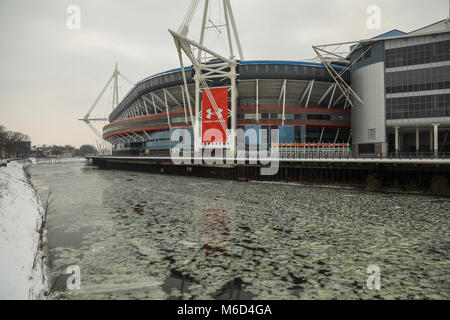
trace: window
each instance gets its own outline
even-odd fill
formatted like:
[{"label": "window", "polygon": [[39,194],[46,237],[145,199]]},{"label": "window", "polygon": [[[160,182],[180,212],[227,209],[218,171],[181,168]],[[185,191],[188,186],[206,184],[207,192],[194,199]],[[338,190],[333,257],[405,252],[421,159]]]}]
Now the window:
[{"label": "window", "polygon": [[434,117],[450,117],[450,94],[445,94],[443,95],[432,95],[387,99],[386,110],[387,119],[391,120],[400,119],[425,118]]},{"label": "window", "polygon": [[435,90],[442,89],[446,89],[450,88],[450,66],[442,66],[444,67],[439,67],[415,70],[411,70],[398,72],[390,72],[386,73],[386,93],[391,94],[405,92],[411,92]]},{"label": "window", "polygon": [[364,53],[363,60],[369,59],[371,57],[371,53],[372,49],[367,50],[366,48],[367,51]]},{"label": "window", "polygon": [[330,120],[331,116],[329,115],[307,115],[307,119],[310,120]]},{"label": "window", "polygon": [[386,50],[385,54],[386,68],[390,68],[436,62],[446,61],[450,60],[450,40],[439,42],[405,47]]},{"label": "window", "polygon": [[360,144],[359,147],[359,153],[362,154],[371,154],[375,153],[375,145],[373,144]]},{"label": "window", "polygon": [[371,142],[371,140],[376,140],[376,129],[368,129],[368,138]]}]

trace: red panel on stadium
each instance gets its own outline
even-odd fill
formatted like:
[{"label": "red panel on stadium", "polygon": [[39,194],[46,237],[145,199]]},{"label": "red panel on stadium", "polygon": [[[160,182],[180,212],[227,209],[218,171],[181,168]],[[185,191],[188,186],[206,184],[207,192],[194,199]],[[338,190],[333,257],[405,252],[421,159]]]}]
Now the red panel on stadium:
[{"label": "red panel on stadium", "polygon": [[[227,136],[225,131],[218,116],[215,111],[213,106],[207,95],[206,91],[203,89],[202,98],[203,103],[202,122],[202,143],[226,143]],[[213,97],[217,105],[219,114],[221,114],[224,121],[226,128],[228,125],[228,88],[212,88],[210,90]]]}]

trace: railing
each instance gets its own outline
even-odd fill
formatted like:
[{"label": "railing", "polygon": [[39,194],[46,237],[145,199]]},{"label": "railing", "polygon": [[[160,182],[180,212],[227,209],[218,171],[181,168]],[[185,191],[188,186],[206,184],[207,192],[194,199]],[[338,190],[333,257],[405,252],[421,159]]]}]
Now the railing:
[{"label": "railing", "polygon": [[[350,159],[355,158],[350,148],[346,147],[338,147],[321,149],[317,148],[289,147],[278,147],[280,148],[260,151],[246,150],[238,149],[236,156],[237,159],[272,159],[274,158],[282,160],[311,159]],[[187,153],[180,150],[175,150],[175,157],[181,156],[182,157],[190,157],[194,158],[194,152],[191,150]],[[211,153],[212,157],[216,157],[215,151]],[[225,152],[222,154],[227,157]]]},{"label": "railing", "polygon": [[[241,149],[238,148],[235,158],[239,160],[271,159],[288,160],[309,160],[313,159],[358,160],[362,159],[369,160],[409,160],[422,160],[439,159],[446,160],[450,159],[450,153],[440,153],[437,159],[433,152],[409,153],[402,152],[400,153],[389,153],[385,156],[373,153],[369,154],[363,154],[355,155],[348,144],[338,144],[331,146],[320,147],[316,144],[303,144],[305,145],[285,146],[279,146],[272,150],[270,148],[257,151]],[[171,149],[174,158],[196,158],[193,149],[188,148],[187,150],[179,149]],[[148,156],[151,158],[171,158],[170,151],[167,156]],[[220,158],[212,151],[211,156],[214,158]],[[223,151],[223,158],[229,157],[225,151]],[[114,155],[118,157],[127,157],[127,155]]]},{"label": "railing", "polygon": [[[401,152],[397,153],[389,153],[388,156],[390,158],[394,158],[413,159],[427,159],[436,158],[434,152],[409,152],[411,153],[404,152]],[[440,152],[437,158],[442,159],[450,159],[450,153],[446,152]]]},{"label": "railing", "polygon": [[[281,144],[280,146],[276,146],[275,152],[279,153],[273,155],[281,160],[298,159],[341,159],[352,158],[354,157],[353,153],[348,144],[324,144],[323,146],[318,144],[301,144],[285,145]],[[272,150],[260,152],[248,151],[240,150],[238,153],[238,158],[242,157],[247,158],[256,158],[254,157],[264,158],[271,157]]]},{"label": "railing", "polygon": [[282,146],[278,147],[279,153],[279,158],[284,160],[291,159],[325,159],[346,158],[353,157],[353,153],[348,144],[336,144],[322,147],[322,146],[311,144],[310,145],[306,144],[307,145],[289,146]]}]

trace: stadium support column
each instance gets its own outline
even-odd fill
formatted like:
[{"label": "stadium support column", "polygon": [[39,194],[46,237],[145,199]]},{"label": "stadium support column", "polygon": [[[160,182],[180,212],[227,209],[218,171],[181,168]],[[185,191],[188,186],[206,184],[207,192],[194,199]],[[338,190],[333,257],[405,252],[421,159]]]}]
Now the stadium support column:
[{"label": "stadium support column", "polygon": [[231,65],[230,75],[231,83],[231,130],[229,140],[231,153],[234,157],[236,154],[236,140],[237,118],[237,97],[236,90],[237,92],[236,85],[236,62],[234,61]]},{"label": "stadium support column", "polygon": [[113,88],[112,107],[113,111],[119,104],[119,90],[118,92],[119,87],[118,78],[119,76],[123,79],[129,83],[130,83],[134,88],[135,84],[122,74],[118,69],[118,64],[116,63],[113,73],[104,87],[87,113],[83,118],[78,120],[85,122],[88,126],[95,134],[100,141],[104,141],[103,136],[99,131],[91,122],[107,122],[110,120],[107,118],[103,118],[93,119],[90,117],[92,113],[112,82],[113,84]]},{"label": "stadium support column", "polygon": [[430,152],[434,151],[433,150],[433,129],[430,129],[429,135],[430,141],[429,139]]},{"label": "stadium support column", "polygon": [[418,154],[420,150],[420,129],[418,128],[416,128],[416,153]]},{"label": "stadium support column", "polygon": [[116,61],[116,65],[115,70],[113,74],[114,80],[113,95],[112,106],[112,110],[114,110],[117,106],[119,102],[118,93],[118,74],[119,76],[118,65]]},{"label": "stadium support column", "polygon": [[439,157],[438,142],[438,126],[439,128],[440,124],[433,124],[434,130],[434,143],[433,147],[434,153],[434,157],[437,158]]},{"label": "stadium support column", "polygon": [[200,120],[200,74],[201,70],[195,70],[195,74],[194,78],[195,82],[195,117],[193,126],[193,130],[195,130],[194,137],[194,157],[200,157],[201,144]]},{"label": "stadium support column", "polygon": [[416,128],[416,153],[419,154],[420,148],[420,129],[418,128]]},{"label": "stadium support column", "polygon": [[395,155],[398,156],[399,152],[399,127],[395,127],[394,130],[395,128]]},{"label": "stadium support column", "polygon": [[257,125],[259,122],[259,79],[256,79],[256,119]]}]

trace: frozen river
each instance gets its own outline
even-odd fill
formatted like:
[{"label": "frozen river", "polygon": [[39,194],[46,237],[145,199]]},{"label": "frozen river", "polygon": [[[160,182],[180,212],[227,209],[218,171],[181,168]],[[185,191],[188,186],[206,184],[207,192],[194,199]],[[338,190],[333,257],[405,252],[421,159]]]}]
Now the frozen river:
[{"label": "frozen river", "polygon": [[[334,299],[450,299],[450,240],[449,233],[450,199],[419,195],[372,193],[357,190],[310,187],[280,184],[248,183],[189,177],[171,176],[134,172],[101,170],[86,163],[37,164],[30,169],[32,180],[44,200],[49,189],[53,200],[47,222],[49,287],[55,289],[50,297],[69,299]],[[66,290],[67,268],[74,265],[80,267],[81,281],[80,290]],[[377,265],[380,269],[381,290],[369,290],[366,285],[368,265]]]}]

